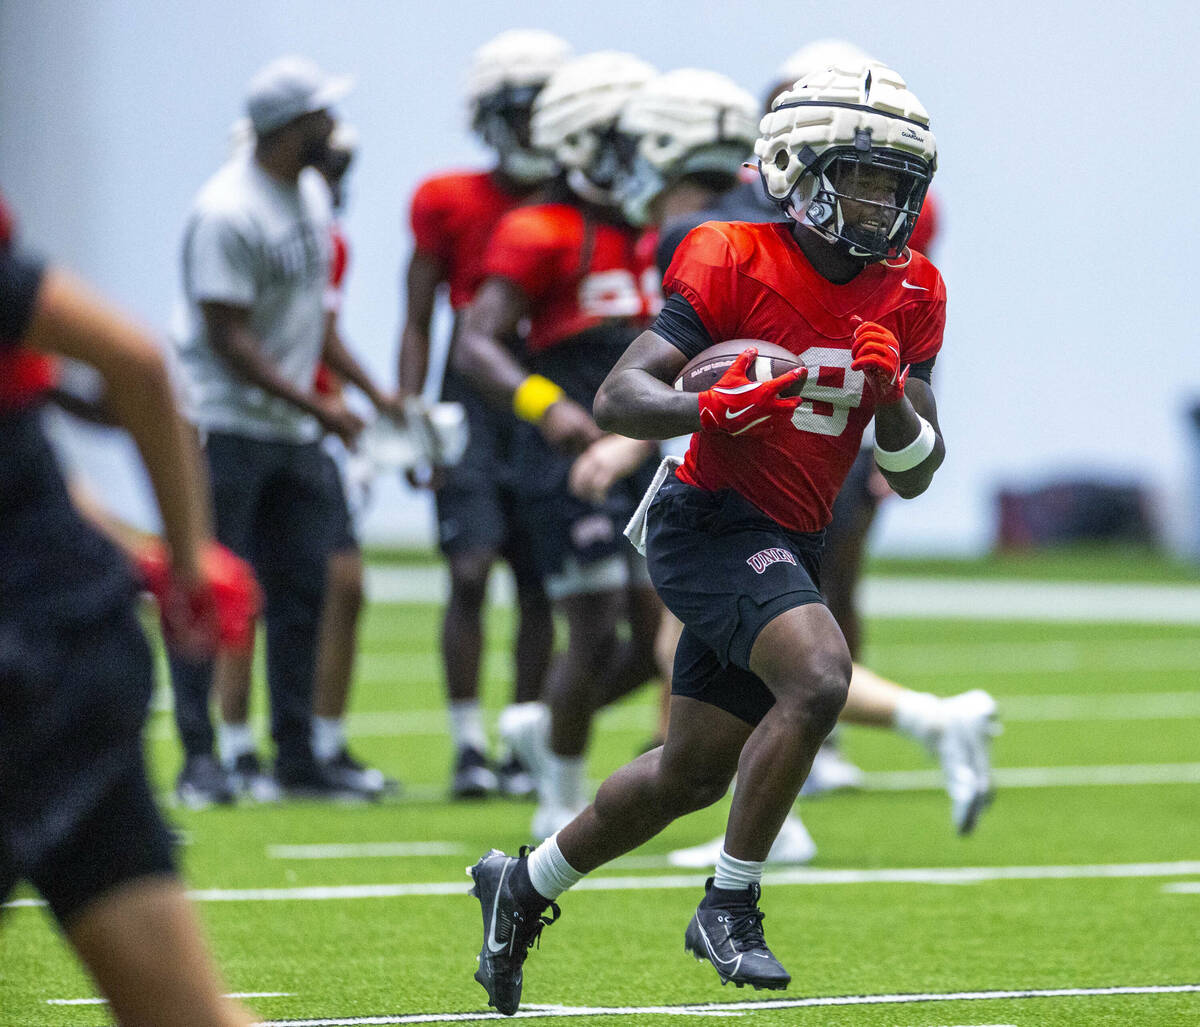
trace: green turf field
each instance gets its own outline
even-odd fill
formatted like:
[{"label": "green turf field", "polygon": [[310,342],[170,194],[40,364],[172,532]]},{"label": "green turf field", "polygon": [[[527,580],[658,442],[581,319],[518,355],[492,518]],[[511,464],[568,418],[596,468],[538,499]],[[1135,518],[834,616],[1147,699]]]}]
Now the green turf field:
[{"label": "green turf field", "polygon": [[[733,1017],[749,1024],[898,1027],[1200,1024],[1200,991],[1171,991],[1200,981],[1200,627],[877,620],[870,625],[869,663],[908,684],[942,694],[983,686],[1000,699],[1006,728],[995,746],[1000,795],[973,838],[954,837],[933,761],[899,737],[850,727],[844,748],[869,774],[870,789],[802,803],[799,810],[821,849],[812,867],[767,875],[763,904],[768,941],[794,977],[785,994],[722,989],[713,970],[683,953],[683,930],[701,893],[703,875],[666,867],[664,853],[720,833],[726,803],[695,815],[563,898],[563,914],[527,963],[524,1011],[553,1023],[693,1025]],[[462,869],[493,844],[513,851],[525,838],[532,806],[504,801],[452,806],[441,800],[450,764],[434,643],[438,611],[427,605],[375,605],[367,615],[352,729],[357,752],[405,781],[406,797],[383,806],[284,805],[169,814],[185,835],[185,871],[231,991],[263,995],[246,1000],[263,1021],[338,1023],[480,1023],[487,1000],[471,977],[481,939],[479,912]],[[96,994],[39,908],[6,909],[0,937],[0,1025],[107,1023],[103,1006],[49,1004]],[[632,756],[653,731],[652,696],[647,693],[605,713],[596,733],[590,773],[597,779]],[[164,793],[179,765],[168,713],[158,712],[151,721],[152,763]],[[486,698],[494,710],[505,700],[507,612],[494,613]],[[304,847],[369,844],[378,848],[323,851]]]}]

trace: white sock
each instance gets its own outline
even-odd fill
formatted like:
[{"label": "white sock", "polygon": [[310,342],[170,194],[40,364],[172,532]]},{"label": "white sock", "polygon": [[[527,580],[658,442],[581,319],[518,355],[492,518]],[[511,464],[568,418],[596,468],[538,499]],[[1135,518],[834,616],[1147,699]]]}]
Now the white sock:
[{"label": "white sock", "polygon": [[928,748],[935,744],[943,726],[940,699],[930,693],[906,691],[899,697],[893,722],[896,729],[902,734],[919,742]]},{"label": "white sock", "polygon": [[486,754],[487,742],[478,700],[452,701],[449,706],[450,730],[456,752],[466,748],[471,748]]},{"label": "white sock", "polygon": [[733,858],[723,847],[716,862],[713,887],[725,890],[744,890],[750,886],[761,882],[765,861],[746,861]]},{"label": "white sock", "polygon": [[237,759],[244,754],[256,752],[253,730],[248,722],[238,724],[221,721],[218,725],[218,749],[222,765],[228,770],[232,769]]},{"label": "white sock", "polygon": [[314,756],[318,762],[326,763],[338,755],[345,746],[345,733],[342,719],[313,716],[311,726],[311,744]]},{"label": "white sock", "polygon": [[528,858],[527,867],[531,882],[536,891],[546,899],[554,900],[586,875],[572,868],[558,848],[557,832],[532,850]]},{"label": "white sock", "polygon": [[546,799],[551,805],[568,809],[575,809],[583,805],[585,761],[583,757],[564,757],[550,752],[548,758],[546,772]]}]

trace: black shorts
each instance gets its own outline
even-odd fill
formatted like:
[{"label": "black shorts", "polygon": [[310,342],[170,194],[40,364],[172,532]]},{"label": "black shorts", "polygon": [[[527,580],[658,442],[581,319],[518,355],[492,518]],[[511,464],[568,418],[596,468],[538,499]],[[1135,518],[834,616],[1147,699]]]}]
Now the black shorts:
[{"label": "black shorts", "polygon": [[345,484],[337,461],[327,450],[321,450],[325,465],[325,472],[330,478],[327,488],[331,496],[335,494],[340,498],[340,502],[332,505],[329,542],[331,552],[338,553],[349,551],[358,551],[360,547],[346,495]]},{"label": "black shorts", "polygon": [[874,516],[880,501],[871,491],[869,485],[874,469],[874,450],[867,447],[860,450],[834,502],[831,522],[826,530],[826,550],[834,553],[846,540],[863,537],[862,520],[865,516],[867,525]]},{"label": "black shorts", "polygon": [[443,399],[463,404],[468,427],[467,447],[459,463],[445,471],[444,483],[435,495],[439,548],[448,557],[470,552],[499,553],[523,576],[533,575],[529,541],[517,516],[517,492],[513,462],[518,435],[535,429],[522,423],[511,413],[494,408],[451,370],[447,370],[443,388]]},{"label": "black shorts", "polygon": [[20,879],[29,880],[46,899],[56,918],[64,924],[86,905],[114,887],[139,878],[174,873],[169,833],[152,798],[143,762],[141,732],[152,687],[151,655],[131,609],[127,608],[89,626],[49,634],[42,628],[6,621],[0,624],[0,902]]},{"label": "black shorts", "polygon": [[[519,505],[519,516],[532,543],[536,565],[552,597],[636,584],[641,560],[622,533],[638,505],[659,463],[658,454],[651,455],[633,474],[615,484],[602,504],[593,504],[570,493],[568,479],[573,458],[554,451],[538,437],[537,446],[526,456],[527,465],[541,470],[541,481],[531,482]],[[595,587],[588,586],[589,570],[602,564],[606,565],[595,579]]]},{"label": "black shorts", "polygon": [[713,704],[755,725],[775,701],[765,684],[749,670],[750,653],[761,629],[789,608],[823,602],[819,587],[819,564],[824,534],[788,532],[735,491],[709,492],[686,485],[672,476],[660,489],[648,512],[647,557],[651,579],[665,605],[685,626],[676,655],[671,692]]}]

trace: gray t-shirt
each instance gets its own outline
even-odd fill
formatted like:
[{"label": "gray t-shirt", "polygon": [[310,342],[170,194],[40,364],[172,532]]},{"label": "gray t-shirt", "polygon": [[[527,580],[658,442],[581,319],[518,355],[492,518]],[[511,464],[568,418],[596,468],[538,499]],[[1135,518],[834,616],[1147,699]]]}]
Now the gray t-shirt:
[{"label": "gray t-shirt", "polygon": [[316,440],[322,431],[313,416],[247,382],[210,347],[200,303],[212,301],[250,309],[250,325],[265,357],[285,379],[306,391],[311,389],[323,342],[325,315],[323,299],[329,276],[332,211],[328,187],[316,170],[304,169],[295,187],[269,176],[247,152],[232,157],[203,187],[195,200],[184,233],[182,261],[184,295],[176,310],[171,333],[177,347],[188,414],[201,429],[230,432],[255,438],[299,443]]}]

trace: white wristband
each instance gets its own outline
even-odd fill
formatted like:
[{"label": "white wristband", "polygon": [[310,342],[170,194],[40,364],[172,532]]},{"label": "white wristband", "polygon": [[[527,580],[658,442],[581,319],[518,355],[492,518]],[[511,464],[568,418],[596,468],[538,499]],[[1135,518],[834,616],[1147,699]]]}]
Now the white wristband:
[{"label": "white wristband", "polygon": [[874,450],[875,461],[881,470],[891,472],[901,472],[909,470],[921,464],[934,450],[937,436],[934,428],[926,419],[917,415],[921,423],[921,428],[916,438],[903,448],[897,451],[888,451],[881,448],[877,441]]}]

